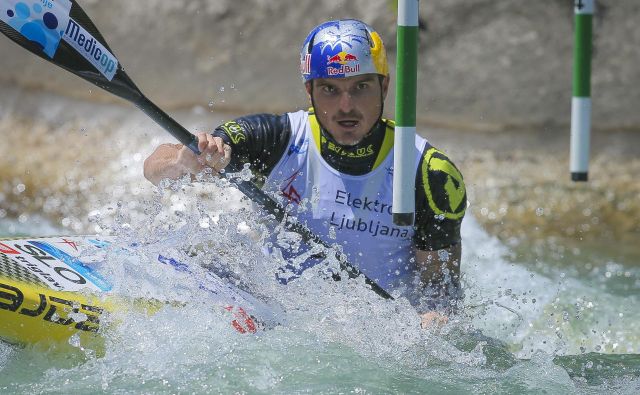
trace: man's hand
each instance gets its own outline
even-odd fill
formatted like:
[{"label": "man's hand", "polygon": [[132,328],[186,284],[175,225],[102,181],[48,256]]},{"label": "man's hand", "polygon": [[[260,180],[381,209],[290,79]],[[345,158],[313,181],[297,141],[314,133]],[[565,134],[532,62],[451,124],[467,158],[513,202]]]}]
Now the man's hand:
[{"label": "man's hand", "polygon": [[435,328],[436,329],[441,327],[448,322],[448,316],[438,312],[434,311],[430,311],[421,315],[421,329],[431,329]]},{"label": "man's hand", "polygon": [[200,132],[197,135],[199,141],[198,148],[202,154],[196,156],[188,147],[184,146],[179,150],[176,162],[181,167],[188,173],[196,174],[202,171],[207,167],[212,168],[217,174],[227,166],[231,159],[231,148],[219,137],[215,137],[208,133]]},{"label": "man's hand", "polygon": [[144,174],[147,179],[156,185],[163,179],[178,179],[188,174],[194,175],[200,173],[206,168],[211,168],[217,173],[226,167],[231,159],[231,149],[221,138],[212,136],[211,134],[201,132],[197,134],[198,141],[198,148],[202,154],[196,155],[187,147],[180,144],[162,144],[145,160],[144,167]]},{"label": "man's hand", "polygon": [[440,327],[448,322],[448,316],[441,311],[448,311],[452,308],[461,294],[460,289],[460,269],[461,243],[455,245],[445,249],[434,251],[430,251],[416,250],[416,262],[420,273],[424,297],[431,299],[431,302],[436,305],[441,312],[437,311],[430,311],[421,315],[421,324],[422,328]]}]

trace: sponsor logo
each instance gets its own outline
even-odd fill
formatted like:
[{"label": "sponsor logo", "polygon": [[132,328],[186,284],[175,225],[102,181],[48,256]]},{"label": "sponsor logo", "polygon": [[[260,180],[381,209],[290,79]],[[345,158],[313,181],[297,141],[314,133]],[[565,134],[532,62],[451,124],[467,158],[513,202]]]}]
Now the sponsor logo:
[{"label": "sponsor logo", "polygon": [[292,143],[289,147],[287,154],[287,156],[289,156],[295,153],[296,154],[305,154],[308,150],[309,144],[309,140],[305,139],[300,146],[295,143]]},{"label": "sponsor logo", "polygon": [[294,172],[291,176],[284,180],[284,184],[281,188],[281,192],[284,197],[290,202],[297,203],[295,204],[300,204],[302,197],[296,189],[293,184],[297,177],[297,176],[301,174],[301,167],[298,171]]},{"label": "sponsor logo", "polygon": [[[39,318],[45,321],[60,325],[67,326],[73,325],[74,329],[90,332],[98,332],[100,322],[99,318],[103,311],[101,308],[54,296],[41,293],[37,293],[39,302],[34,308],[23,306],[25,299],[25,292],[18,287],[0,282],[0,309],[1,309],[35,318]],[[86,319],[80,321],[76,321],[77,317],[86,317]],[[67,317],[62,316],[64,312],[67,312]]]},{"label": "sponsor logo", "polygon": [[35,274],[53,289],[62,290],[66,289],[73,283],[75,287],[84,285],[88,282],[78,273],[61,264],[57,259],[39,248],[28,243],[17,243],[13,246],[22,253],[14,258],[23,266]]},{"label": "sponsor logo", "polygon": [[246,136],[244,135],[244,131],[242,127],[235,121],[229,121],[222,125],[221,128],[225,133],[231,140],[233,144],[237,144],[241,142],[246,140]]},{"label": "sponsor logo", "polygon": [[86,265],[76,257],[70,255],[50,244],[37,241],[31,241],[30,243],[41,250],[47,253],[56,259],[64,263],[71,269],[79,274],[84,280],[83,285],[87,280],[103,291],[108,291],[112,288],[111,284],[103,278],[90,267]]},{"label": "sponsor logo", "polygon": [[320,142],[323,144],[323,148],[325,147],[329,150],[340,156],[344,157],[353,158],[363,158],[371,156],[376,153],[372,144],[365,147],[359,147],[354,150],[348,150],[343,147],[336,144],[329,140],[323,136]]},{"label": "sponsor logo", "polygon": [[400,228],[393,226],[389,226],[380,221],[356,219],[354,218],[347,218],[344,214],[339,216],[334,212],[331,216],[329,224],[336,227],[336,230],[343,230],[343,229],[361,232],[362,233],[369,233],[374,237],[378,236],[378,235],[405,239],[409,237],[409,230],[406,228]]},{"label": "sponsor logo", "polygon": [[305,54],[305,55],[301,62],[300,68],[301,74],[306,75],[310,74],[311,70],[311,55],[309,54]]},{"label": "sponsor logo", "polygon": [[392,206],[376,199],[371,199],[365,196],[364,198],[353,197],[352,194],[346,191],[338,189],[334,200],[336,204],[348,206],[348,207],[381,214],[392,215]]},{"label": "sponsor logo", "polygon": [[35,45],[39,46],[44,53],[52,59],[56,52],[65,29],[68,23],[71,4],[70,0],[3,0],[0,6],[0,19],[6,23]]},{"label": "sponsor logo", "polygon": [[[342,51],[332,56],[327,56],[327,73],[329,76],[342,75],[346,75],[352,73],[356,73],[360,71],[360,65],[358,61],[359,60],[357,56],[346,52]],[[332,66],[330,65],[338,65],[336,66]]]},{"label": "sponsor logo", "polygon": [[1,253],[12,255],[14,261],[27,270],[53,289],[63,291],[76,291],[87,287],[107,291],[111,289],[111,285],[98,274],[76,258],[47,243],[36,241],[14,241],[12,245],[0,244]]},{"label": "sponsor logo", "polygon": [[327,67],[327,74],[330,76],[341,75],[345,75],[353,73],[358,73],[360,70],[360,65],[358,64],[353,67],[348,65],[342,65],[338,68],[332,67]]},{"label": "sponsor logo", "polygon": [[[233,314],[234,319],[231,322],[232,327],[237,331],[241,333],[255,333],[257,329],[255,318],[249,315],[242,307],[229,305],[225,307],[225,310]],[[188,265],[176,260],[173,258],[166,257],[162,255],[158,255],[158,262],[169,265],[175,268],[176,270],[181,272],[192,273]],[[215,295],[219,293],[214,289],[209,288],[201,284],[200,289],[208,291]]]},{"label": "sponsor logo", "polygon": [[[345,214],[339,215],[334,211],[331,215],[329,222],[330,225],[335,227],[336,231],[345,229],[365,233],[370,233],[373,237],[377,237],[378,235],[405,239],[410,236],[408,227],[401,227],[390,226],[386,222],[378,220],[364,220],[360,218],[348,218]],[[352,196],[352,194],[344,190],[337,190],[334,201],[337,205],[342,205],[365,212],[376,213],[388,218],[392,213],[392,206],[376,199],[371,199],[365,195],[363,198]]]},{"label": "sponsor logo", "polygon": [[71,18],[64,33],[63,39],[75,49],[81,55],[86,59],[102,74],[111,82],[117,70],[118,61],[112,53],[103,45],[81,26]]},{"label": "sponsor logo", "polygon": [[251,333],[256,333],[257,329],[257,326],[254,320],[242,307],[226,306],[225,308],[228,312],[232,313],[235,319],[231,323],[234,329],[240,333],[244,334],[248,332]]},{"label": "sponsor logo", "polygon": [[0,253],[17,255],[21,253],[17,250],[3,243],[0,243]]},{"label": "sponsor logo", "polygon": [[76,242],[71,240],[67,240],[66,238],[63,238],[61,242],[59,242],[59,243],[68,245],[74,249],[76,251],[78,251],[77,243]]},{"label": "sponsor logo", "polygon": [[462,175],[459,171],[448,159],[445,155],[436,149],[432,148],[424,155],[422,173],[424,187],[429,205],[436,215],[442,215],[446,218],[451,219],[459,219],[464,216],[466,209],[466,190]]},{"label": "sponsor logo", "polygon": [[344,51],[342,51],[337,54],[332,56],[327,56],[327,64],[338,63],[336,64],[344,65],[348,63],[349,62],[353,62],[358,61],[358,57],[352,54],[348,53]]},{"label": "sponsor logo", "polygon": [[102,44],[74,20],[69,17],[72,4],[69,0],[4,0],[0,8],[0,19],[6,23],[28,40],[39,47],[48,57],[53,58],[56,53],[62,38],[66,42],[93,65],[96,69],[111,82],[117,70],[118,62],[114,55]]}]

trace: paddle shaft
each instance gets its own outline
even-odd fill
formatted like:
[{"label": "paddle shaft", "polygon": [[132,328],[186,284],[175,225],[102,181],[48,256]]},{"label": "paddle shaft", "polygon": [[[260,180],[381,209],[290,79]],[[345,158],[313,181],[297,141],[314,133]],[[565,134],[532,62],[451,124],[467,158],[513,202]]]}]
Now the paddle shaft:
[{"label": "paddle shaft", "polygon": [[151,101],[147,97],[143,96],[138,101],[133,102],[138,108],[156,122],[160,126],[168,132],[182,144],[186,146],[196,154],[200,154],[198,147],[198,138],[188,131]]}]

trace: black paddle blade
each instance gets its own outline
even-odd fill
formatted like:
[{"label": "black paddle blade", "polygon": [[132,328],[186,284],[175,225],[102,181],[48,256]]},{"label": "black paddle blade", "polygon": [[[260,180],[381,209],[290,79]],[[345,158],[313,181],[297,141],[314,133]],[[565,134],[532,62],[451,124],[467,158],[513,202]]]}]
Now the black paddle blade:
[{"label": "black paddle blade", "polygon": [[75,0],[57,0],[46,5],[40,1],[29,1],[19,2],[11,0],[0,0],[0,31],[19,45],[40,57],[55,64],[76,75],[118,96],[135,103],[139,101],[143,95],[124,71],[121,65],[97,28]]}]

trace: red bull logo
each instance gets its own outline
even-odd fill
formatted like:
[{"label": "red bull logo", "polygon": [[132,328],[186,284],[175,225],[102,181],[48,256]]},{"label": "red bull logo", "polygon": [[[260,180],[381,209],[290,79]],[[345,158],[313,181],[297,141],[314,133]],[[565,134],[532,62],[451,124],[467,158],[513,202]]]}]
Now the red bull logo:
[{"label": "red bull logo", "polygon": [[[342,51],[335,55],[327,57],[327,72],[328,76],[332,76],[347,75],[351,73],[356,73],[360,71],[360,65],[358,61],[358,56]],[[329,65],[334,64],[340,65],[338,67],[333,67]],[[358,62],[353,65],[349,65],[348,63],[354,64],[352,62]]]},{"label": "red bull logo", "polygon": [[343,75],[346,76],[352,73],[358,73],[360,70],[360,66],[361,65],[357,64],[353,67],[345,64],[344,65],[340,65],[340,67],[339,68],[331,67],[327,67],[327,72],[328,76],[339,76]]},{"label": "red bull logo", "polygon": [[349,62],[351,62],[358,61],[358,57],[355,55],[348,53],[344,51],[342,51],[337,54],[332,56],[327,56],[327,64],[338,63],[336,64],[344,65]]}]

